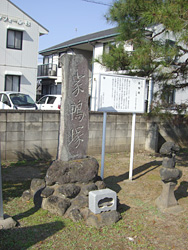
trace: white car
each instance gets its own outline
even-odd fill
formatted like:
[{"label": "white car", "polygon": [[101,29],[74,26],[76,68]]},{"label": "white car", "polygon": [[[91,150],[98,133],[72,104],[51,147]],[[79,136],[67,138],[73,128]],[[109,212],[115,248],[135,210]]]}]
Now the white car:
[{"label": "white car", "polygon": [[51,95],[46,95],[42,97],[38,100],[36,104],[39,110],[60,110],[61,106],[62,95],[55,95],[49,94]]},{"label": "white car", "polygon": [[18,92],[8,91],[3,91],[5,92],[0,92],[0,109],[13,109],[26,110],[30,109],[31,110],[36,110],[37,108],[37,107],[34,101],[29,95]]}]

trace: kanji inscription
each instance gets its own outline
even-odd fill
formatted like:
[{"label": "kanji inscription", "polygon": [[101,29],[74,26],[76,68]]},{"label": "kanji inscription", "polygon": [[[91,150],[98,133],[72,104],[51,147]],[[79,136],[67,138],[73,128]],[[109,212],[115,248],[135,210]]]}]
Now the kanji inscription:
[{"label": "kanji inscription", "polygon": [[58,158],[65,161],[74,159],[83,158],[86,156],[88,140],[88,82],[88,64],[86,59],[81,55],[69,55],[67,54],[61,57],[62,63],[63,79],[64,79],[62,91],[61,119],[60,124],[60,131],[58,153]]}]

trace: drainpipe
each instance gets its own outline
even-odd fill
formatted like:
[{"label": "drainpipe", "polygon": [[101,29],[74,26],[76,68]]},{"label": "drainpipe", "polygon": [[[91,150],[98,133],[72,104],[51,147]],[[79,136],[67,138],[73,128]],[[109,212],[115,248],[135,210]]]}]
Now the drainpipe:
[{"label": "drainpipe", "polygon": [[[91,80],[91,90],[90,103],[90,109],[91,107],[92,96],[93,86],[93,73],[94,63],[92,63],[92,67]],[[94,58],[94,50],[95,46],[88,40],[88,42],[93,48],[93,60]]]},{"label": "drainpipe", "polygon": [[148,114],[151,110],[151,105],[153,97],[153,81],[151,77],[149,78],[149,82],[148,97],[148,103],[147,112]]}]

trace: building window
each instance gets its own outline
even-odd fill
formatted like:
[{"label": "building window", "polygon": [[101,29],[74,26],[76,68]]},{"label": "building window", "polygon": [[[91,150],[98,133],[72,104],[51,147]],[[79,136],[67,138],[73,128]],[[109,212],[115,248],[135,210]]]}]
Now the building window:
[{"label": "building window", "polygon": [[51,56],[44,56],[43,59],[43,64],[52,64],[53,62],[53,55],[49,55]]},{"label": "building window", "polygon": [[175,99],[175,90],[168,90],[170,91],[165,91],[165,93],[163,95],[163,99],[164,103],[172,105],[173,103],[174,105]]},{"label": "building window", "polygon": [[21,31],[8,29],[7,32],[7,48],[13,49],[22,50],[22,42],[23,32]]},{"label": "building window", "polygon": [[5,78],[5,91],[11,91],[20,92],[20,76],[10,75],[6,75]]},{"label": "building window", "polygon": [[103,53],[104,53],[108,54],[109,52],[109,43],[103,43]]}]

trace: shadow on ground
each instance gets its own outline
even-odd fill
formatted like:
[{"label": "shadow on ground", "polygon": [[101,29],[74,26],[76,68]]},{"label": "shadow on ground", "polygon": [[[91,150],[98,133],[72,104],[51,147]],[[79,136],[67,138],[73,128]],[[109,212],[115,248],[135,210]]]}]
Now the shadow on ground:
[{"label": "shadow on ground", "polygon": [[19,224],[19,220],[23,219],[24,217],[28,217],[32,215],[38,211],[41,207],[41,204],[42,200],[40,196],[41,191],[40,189],[40,194],[38,191],[35,195],[34,200],[34,207],[23,213],[18,214],[13,217],[16,222],[17,220],[17,225],[18,227],[16,227],[12,229],[4,230],[0,230],[0,239],[1,237],[0,245],[0,249],[9,250],[9,249],[13,249],[15,250],[19,249],[25,250],[38,243],[39,242],[41,242],[59,231],[64,227],[64,223],[60,221],[57,221],[38,225],[26,227],[19,227],[20,225]]},{"label": "shadow on ground", "polygon": [[27,211],[14,216],[14,218],[17,222],[18,221],[24,218],[24,217],[28,217],[35,213],[40,209],[42,204],[42,200],[41,193],[43,189],[41,191],[41,189],[39,190],[35,193],[33,201],[34,203],[34,207],[33,207]]},{"label": "shadow on ground", "polygon": [[[139,178],[152,171],[162,165],[162,161],[153,161],[148,163],[147,163],[134,169],[133,172],[133,178],[131,179],[135,180]],[[106,185],[117,193],[122,189],[118,183],[129,179],[129,172],[127,172],[123,174],[118,176],[109,176],[105,178],[104,177],[104,181]]]},{"label": "shadow on ground", "polygon": [[174,193],[177,200],[179,200],[179,199],[188,197],[188,190],[187,192],[188,188],[188,182],[186,181],[182,181],[177,189]]},{"label": "shadow on ground", "polygon": [[21,151],[16,151],[16,155],[18,160],[20,161],[25,160],[31,161],[40,159],[41,160],[45,160],[47,161],[52,160],[52,156],[48,151],[47,149],[42,149],[44,148],[35,145],[34,150],[30,151],[32,150],[27,150],[27,153],[19,152]]},{"label": "shadow on ground", "polygon": [[180,166],[187,167],[188,167],[188,150],[186,149],[181,149],[180,152],[177,153],[176,158],[176,167]]},{"label": "shadow on ground", "polygon": [[[41,242],[47,238],[53,235],[59,231],[64,227],[64,223],[60,221],[56,221],[54,222],[26,227],[10,229],[6,230],[0,230],[0,239],[1,237],[0,245],[0,249],[7,250],[12,249],[17,250],[21,250],[19,249],[25,250],[39,242]],[[14,245],[12,245],[13,243],[14,241]]]},{"label": "shadow on ground", "polygon": [[48,169],[51,163],[50,161],[48,162],[38,161],[30,162],[32,161],[27,161],[23,163],[16,162],[18,163],[11,164],[7,166],[4,163],[2,166],[2,175],[3,195],[3,199],[7,201],[10,199],[21,196],[23,192],[23,190],[26,190],[30,188],[31,180],[34,178],[39,178],[43,179],[45,177],[47,169]]}]

